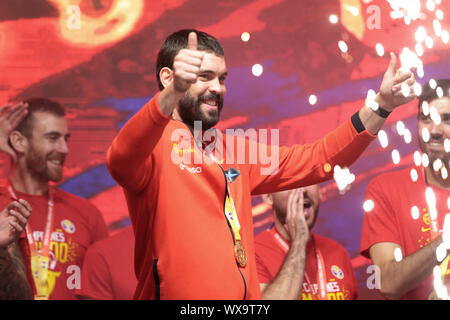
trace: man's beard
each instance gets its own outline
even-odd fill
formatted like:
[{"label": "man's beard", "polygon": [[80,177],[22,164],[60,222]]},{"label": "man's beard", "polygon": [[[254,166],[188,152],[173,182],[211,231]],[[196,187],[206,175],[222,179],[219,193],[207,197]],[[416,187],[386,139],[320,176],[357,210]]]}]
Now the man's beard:
[{"label": "man's beard", "polygon": [[58,156],[54,153],[51,153],[45,156],[39,154],[33,149],[31,149],[29,154],[26,159],[26,164],[28,170],[34,178],[40,181],[47,181],[58,182],[62,180],[63,176],[63,170],[56,169],[51,171],[47,164],[47,160],[52,159],[61,159],[62,165],[64,164],[65,156]]},{"label": "man's beard", "polygon": [[450,163],[450,153],[444,151],[440,151],[431,149],[428,149],[428,145],[434,142],[441,143],[443,146],[445,138],[444,137],[440,135],[439,136],[435,135],[437,136],[431,136],[429,141],[426,144],[420,136],[419,137],[419,145],[422,152],[427,154],[429,161],[430,165],[428,166],[433,167],[433,163],[438,159],[439,159],[443,162],[443,166],[444,166],[448,169],[449,169]]},{"label": "man's beard", "polygon": [[432,168],[435,161],[438,159],[442,161],[442,166],[445,167],[448,171],[450,168],[450,154],[445,152],[442,152],[430,151],[427,153],[429,160],[429,167]]},{"label": "man's beard", "polygon": [[[203,131],[211,128],[217,124],[220,118],[220,113],[223,107],[224,100],[221,96],[213,93],[205,95],[199,96],[197,100],[194,98],[187,92],[183,98],[179,102],[179,114],[184,123],[190,127],[194,128],[194,121],[201,121]],[[208,100],[216,100],[217,108],[215,111],[214,109],[203,111],[201,109],[200,104]]]}]

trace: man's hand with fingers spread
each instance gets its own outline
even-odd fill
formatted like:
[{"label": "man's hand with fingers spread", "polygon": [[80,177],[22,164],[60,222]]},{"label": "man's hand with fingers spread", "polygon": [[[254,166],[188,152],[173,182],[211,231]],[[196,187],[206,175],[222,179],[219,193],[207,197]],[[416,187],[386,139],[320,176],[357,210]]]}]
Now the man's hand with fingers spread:
[{"label": "man's hand with fingers spread", "polygon": [[0,213],[0,248],[6,247],[18,239],[20,235],[25,228],[29,218],[31,214],[32,209],[28,202],[22,199],[17,200],[19,201],[13,201],[6,206]]},{"label": "man's hand with fingers spread", "polygon": [[14,150],[10,146],[8,142],[9,140],[9,135],[19,124],[26,116],[28,112],[28,105],[21,102],[14,106],[8,104],[0,109],[0,152],[4,152],[11,156],[14,161],[16,160],[16,154]]},{"label": "man's hand with fingers spread", "polygon": [[174,79],[174,86],[175,90],[180,92],[184,92],[188,90],[191,84],[195,83],[197,79],[203,59],[205,53],[197,50],[198,45],[197,34],[194,32],[190,32],[188,39],[188,47],[179,51],[179,53],[175,56],[173,65]]},{"label": "man's hand with fingers spread", "polygon": [[[358,111],[359,119],[352,118],[352,122],[357,124],[360,120],[363,126],[354,126],[360,132],[365,129],[375,136],[383,126],[388,115],[397,107],[409,102],[415,98],[415,93],[414,86],[416,81],[413,73],[409,70],[401,68],[397,69],[397,63],[398,59],[394,53],[390,53],[391,58],[389,65],[384,75],[379,91],[376,95],[374,101],[378,104],[379,108],[374,110],[368,103]],[[407,90],[408,95],[404,96]],[[402,90],[403,86],[406,90]]]},{"label": "man's hand with fingers spread", "polygon": [[[375,100],[379,105],[382,108],[388,111],[392,111],[398,106],[407,103],[412,100],[415,96],[413,87],[416,81],[413,73],[409,70],[401,68],[397,69],[397,63],[398,59],[394,53],[391,53],[391,59],[388,68],[383,77],[379,92],[376,97]],[[405,97],[402,91],[402,86],[406,85],[409,89],[409,95]]]}]

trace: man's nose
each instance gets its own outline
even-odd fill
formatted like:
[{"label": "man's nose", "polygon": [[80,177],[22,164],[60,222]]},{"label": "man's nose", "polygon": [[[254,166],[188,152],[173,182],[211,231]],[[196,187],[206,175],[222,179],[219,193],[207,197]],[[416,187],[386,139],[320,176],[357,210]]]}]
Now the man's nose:
[{"label": "man's nose", "polygon": [[68,145],[66,140],[62,138],[59,142],[58,145],[57,151],[64,154],[68,154],[69,150]]},{"label": "man's nose", "polygon": [[223,95],[225,91],[225,85],[221,83],[219,79],[217,78],[215,78],[211,80],[209,88],[209,91],[220,95]]}]

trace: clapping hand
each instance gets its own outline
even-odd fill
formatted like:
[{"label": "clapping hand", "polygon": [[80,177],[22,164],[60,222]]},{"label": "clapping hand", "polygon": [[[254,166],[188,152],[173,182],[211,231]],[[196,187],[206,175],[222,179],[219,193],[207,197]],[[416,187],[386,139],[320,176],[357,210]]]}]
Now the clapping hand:
[{"label": "clapping hand", "polygon": [[307,223],[305,219],[304,211],[304,189],[300,188],[292,191],[289,195],[287,206],[286,221],[285,227],[289,235],[291,243],[298,241],[302,241],[306,243],[309,236],[309,229]]},{"label": "clapping hand", "polygon": [[19,201],[13,201],[8,204],[0,213],[0,248],[5,247],[17,240],[25,228],[29,218],[31,214],[32,209],[28,202],[22,199],[17,200]]}]

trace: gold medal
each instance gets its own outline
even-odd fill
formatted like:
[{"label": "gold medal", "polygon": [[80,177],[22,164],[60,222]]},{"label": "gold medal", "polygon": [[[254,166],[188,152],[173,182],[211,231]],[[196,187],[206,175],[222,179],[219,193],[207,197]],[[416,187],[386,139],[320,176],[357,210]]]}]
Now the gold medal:
[{"label": "gold medal", "polygon": [[236,241],[234,248],[235,257],[238,263],[241,267],[245,267],[247,263],[247,257],[245,249],[241,241]]}]

